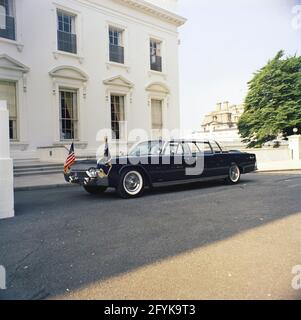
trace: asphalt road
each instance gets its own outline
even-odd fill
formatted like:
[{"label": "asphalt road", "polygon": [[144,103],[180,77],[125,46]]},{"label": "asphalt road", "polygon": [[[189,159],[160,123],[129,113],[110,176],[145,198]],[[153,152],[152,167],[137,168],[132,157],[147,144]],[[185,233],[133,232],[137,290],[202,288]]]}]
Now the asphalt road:
[{"label": "asphalt road", "polygon": [[293,278],[292,267],[301,264],[301,172],[291,172],[279,174],[250,174],[243,177],[239,185],[229,186],[221,182],[195,184],[190,186],[180,186],[147,191],[142,198],[131,200],[121,200],[111,189],[103,196],[91,196],[78,187],[43,190],[15,192],[16,218],[0,222],[0,265],[5,266],[7,274],[7,290],[0,290],[0,299],[40,299],[67,298],[81,299],[284,299],[301,299],[301,290],[294,290],[290,284]]}]

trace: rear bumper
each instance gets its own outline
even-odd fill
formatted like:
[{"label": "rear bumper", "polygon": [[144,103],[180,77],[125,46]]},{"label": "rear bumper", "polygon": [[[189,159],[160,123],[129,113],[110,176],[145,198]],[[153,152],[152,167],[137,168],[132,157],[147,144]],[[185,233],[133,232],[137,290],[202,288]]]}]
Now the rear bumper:
[{"label": "rear bumper", "polygon": [[256,164],[248,165],[243,167],[243,174],[249,173],[257,171],[257,164],[255,163]]},{"label": "rear bumper", "polygon": [[73,184],[77,184],[83,186],[100,186],[109,187],[109,182],[108,177],[99,177],[93,178],[89,177],[87,173],[84,171],[71,171],[70,173],[64,174],[64,175],[66,182]]}]

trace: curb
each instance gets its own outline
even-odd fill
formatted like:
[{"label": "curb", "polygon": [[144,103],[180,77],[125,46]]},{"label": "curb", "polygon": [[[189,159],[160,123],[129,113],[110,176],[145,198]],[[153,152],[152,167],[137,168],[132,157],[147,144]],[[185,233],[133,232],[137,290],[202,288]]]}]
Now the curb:
[{"label": "curb", "polygon": [[70,184],[66,183],[64,184],[60,184],[42,185],[30,186],[18,187],[14,187],[14,192],[27,191],[44,190],[50,189],[65,188],[69,188],[79,186],[75,184]]},{"label": "curb", "polygon": [[268,172],[266,173],[271,172],[288,172],[297,171],[301,171],[301,168],[297,168],[295,169],[289,168],[291,169],[269,169],[257,170],[257,172],[261,173]]}]

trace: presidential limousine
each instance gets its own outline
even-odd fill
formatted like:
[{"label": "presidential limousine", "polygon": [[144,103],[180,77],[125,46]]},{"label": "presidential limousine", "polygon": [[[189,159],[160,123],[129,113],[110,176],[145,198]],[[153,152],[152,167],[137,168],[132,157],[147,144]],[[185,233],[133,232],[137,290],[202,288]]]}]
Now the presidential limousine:
[{"label": "presidential limousine", "polygon": [[116,189],[119,195],[123,198],[134,198],[142,195],[145,188],[191,183],[201,181],[223,179],[230,184],[237,184],[240,180],[242,174],[249,173],[257,170],[256,159],[255,154],[245,153],[238,151],[223,151],[219,144],[215,141],[203,141],[175,140],[169,141],[153,140],[151,141],[141,142],[132,148],[128,155],[115,157],[109,159],[105,157],[97,162],[89,160],[81,161],[77,161],[64,175],[67,182],[81,185],[88,193],[95,194],[100,194],[105,192],[107,188],[111,187]]}]

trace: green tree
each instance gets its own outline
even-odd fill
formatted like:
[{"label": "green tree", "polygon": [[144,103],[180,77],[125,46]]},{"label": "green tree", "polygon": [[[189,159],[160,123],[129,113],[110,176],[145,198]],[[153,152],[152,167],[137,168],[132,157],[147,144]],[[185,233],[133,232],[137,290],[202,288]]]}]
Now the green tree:
[{"label": "green tree", "polygon": [[245,102],[245,110],[239,121],[238,126],[239,130],[244,142],[248,144],[248,147],[260,147],[267,142],[276,139],[280,133],[285,137],[293,134],[293,129],[298,128],[301,133],[301,56],[284,57],[284,52],[281,51],[261,69],[255,73],[253,79],[248,83],[249,89]]}]

